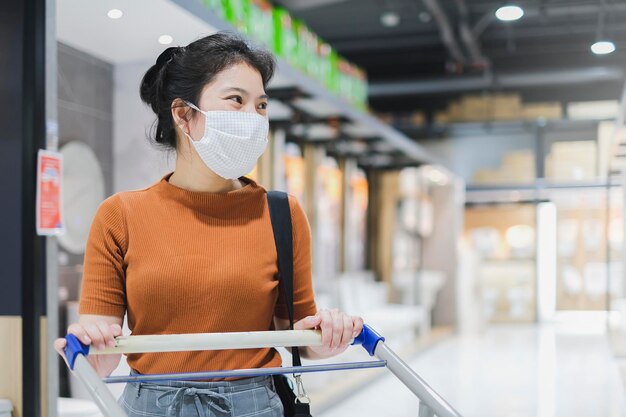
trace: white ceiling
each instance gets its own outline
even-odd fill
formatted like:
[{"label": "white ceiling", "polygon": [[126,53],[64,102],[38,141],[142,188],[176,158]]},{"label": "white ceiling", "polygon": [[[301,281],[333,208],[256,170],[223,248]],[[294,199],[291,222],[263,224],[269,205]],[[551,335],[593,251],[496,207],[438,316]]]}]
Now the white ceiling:
[{"label": "white ceiling", "polygon": [[[57,37],[59,41],[115,65],[140,61],[153,62],[163,50],[169,46],[186,45],[196,39],[215,33],[216,29],[179,6],[168,0],[100,0],[96,1],[74,0],[57,0]],[[277,73],[271,83],[273,88],[290,86],[294,84]],[[110,19],[106,13],[113,8],[123,10],[123,17],[119,19]],[[171,45],[162,45],[158,43],[158,37],[165,34],[172,36],[174,40]]]},{"label": "white ceiling", "polygon": [[[203,21],[168,0],[100,0],[96,1],[74,0],[57,0],[57,34],[59,41],[113,64],[119,64],[134,61],[155,60],[161,51],[169,46],[184,45],[200,37],[214,33],[216,30]],[[160,45],[157,40],[163,33],[172,36],[174,40],[171,45]],[[120,19],[110,19],[106,13],[113,8],[122,10],[124,14]]]}]

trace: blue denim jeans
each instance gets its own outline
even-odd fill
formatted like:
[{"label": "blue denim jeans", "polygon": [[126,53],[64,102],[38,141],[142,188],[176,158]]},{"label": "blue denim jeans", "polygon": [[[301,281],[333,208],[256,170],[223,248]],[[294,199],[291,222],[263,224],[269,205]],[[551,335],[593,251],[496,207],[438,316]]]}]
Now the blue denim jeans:
[{"label": "blue denim jeans", "polygon": [[118,402],[130,417],[220,417],[224,416],[235,417],[283,417],[283,406],[275,390],[271,377],[256,377],[232,381],[203,382],[172,381],[161,383],[128,383]]}]

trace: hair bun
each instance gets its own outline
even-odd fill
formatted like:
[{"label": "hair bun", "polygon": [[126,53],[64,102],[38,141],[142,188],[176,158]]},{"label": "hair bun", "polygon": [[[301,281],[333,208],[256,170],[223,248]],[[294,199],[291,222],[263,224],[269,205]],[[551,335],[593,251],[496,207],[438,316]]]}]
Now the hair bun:
[{"label": "hair bun", "polygon": [[158,57],[156,61],[156,66],[159,67],[166,65],[182,48],[177,46],[178,47],[169,47],[164,50]]},{"label": "hair bun", "polygon": [[181,47],[168,47],[159,55],[154,65],[147,71],[142,80],[140,87],[140,97],[145,103],[149,104],[155,113],[159,113],[161,101],[160,97],[163,81],[164,71],[167,65],[177,54],[184,49]]}]

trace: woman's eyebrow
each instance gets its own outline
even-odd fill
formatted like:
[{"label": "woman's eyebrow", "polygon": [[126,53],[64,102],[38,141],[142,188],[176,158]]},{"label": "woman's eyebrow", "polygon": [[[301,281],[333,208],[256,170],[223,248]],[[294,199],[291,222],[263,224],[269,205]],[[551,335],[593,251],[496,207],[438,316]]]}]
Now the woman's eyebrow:
[{"label": "woman's eyebrow", "polygon": [[[237,87],[228,87],[224,89],[223,88],[222,92],[235,91],[239,92],[244,95],[248,96],[250,95],[248,91],[244,89]],[[263,94],[258,97],[258,98],[263,99],[269,99],[269,97],[267,94]]]}]

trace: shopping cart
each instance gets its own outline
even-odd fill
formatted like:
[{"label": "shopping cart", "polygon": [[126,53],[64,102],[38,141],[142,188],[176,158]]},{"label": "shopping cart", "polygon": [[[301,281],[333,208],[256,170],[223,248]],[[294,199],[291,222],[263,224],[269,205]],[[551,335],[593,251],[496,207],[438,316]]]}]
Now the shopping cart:
[{"label": "shopping cart", "polygon": [[[352,345],[362,345],[369,354],[379,359],[374,361],[268,368],[169,374],[116,376],[101,379],[86,358],[88,355],[209,350],[282,347],[318,346],[322,344],[321,332],[312,330],[298,330],[228,333],[126,336],[116,337],[116,347],[95,350],[81,343],[75,336],[70,334],[66,336],[67,343],[65,354],[70,369],[82,382],[105,417],[127,416],[104,383],[127,383],[248,377],[282,374],[294,374],[385,367],[389,370],[419,398],[419,417],[461,417],[459,413],[438,394],[414,371],[384,343],[385,339],[365,324],[362,332],[353,340]],[[306,396],[301,386],[298,386],[298,398]]]}]

